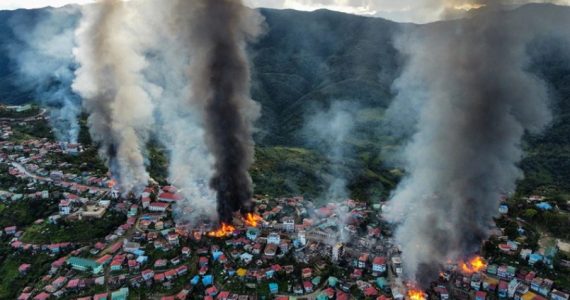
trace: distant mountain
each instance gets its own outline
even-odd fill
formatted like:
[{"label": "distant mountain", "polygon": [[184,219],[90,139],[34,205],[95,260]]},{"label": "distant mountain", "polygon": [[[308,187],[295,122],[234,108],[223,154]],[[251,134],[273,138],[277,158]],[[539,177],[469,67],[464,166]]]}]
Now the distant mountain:
[{"label": "distant mountain", "polygon": [[[351,15],[323,10],[313,12],[261,9],[268,25],[268,33],[250,47],[250,55],[254,64],[252,95],[263,106],[263,115],[257,126],[259,130],[255,138],[262,149],[259,153],[261,160],[283,160],[293,154],[301,175],[313,171],[310,162],[301,160],[306,153],[291,149],[308,148],[323,156],[322,149],[308,147],[311,137],[304,134],[303,128],[306,120],[314,111],[330,106],[332,102],[347,101],[357,106],[356,129],[349,142],[356,149],[347,155],[346,167],[351,176],[352,192],[365,197],[384,195],[394,184],[398,176],[384,162],[383,152],[399,142],[382,131],[383,113],[394,95],[390,86],[398,76],[405,59],[393,46],[393,35],[406,26],[420,25],[400,24],[382,19]],[[543,136],[527,138],[528,155],[522,164],[528,177],[520,184],[527,193],[538,187],[554,185],[570,190],[570,46],[539,38],[528,48],[533,58],[530,70],[548,81],[555,102],[553,104],[557,117],[555,124]],[[29,92],[16,89],[13,83],[14,71],[4,49],[0,46],[0,101],[19,102],[30,100]],[[506,17],[523,18],[537,12],[546,13],[555,21],[570,20],[570,8],[541,4],[523,6],[506,14]],[[0,11],[0,45],[6,45],[16,40],[8,24],[13,16],[24,17],[31,25],[45,10],[19,10],[15,11]],[[254,179],[265,182],[270,180],[262,174],[272,174],[274,184],[283,184],[293,172],[280,162],[261,161],[258,166],[265,169],[254,171]],[[306,184],[294,182],[282,192],[305,192]],[[438,26],[453,26],[454,21],[439,22]],[[327,172],[320,166],[313,166],[319,172]],[[264,186],[264,192],[270,189]]]}]

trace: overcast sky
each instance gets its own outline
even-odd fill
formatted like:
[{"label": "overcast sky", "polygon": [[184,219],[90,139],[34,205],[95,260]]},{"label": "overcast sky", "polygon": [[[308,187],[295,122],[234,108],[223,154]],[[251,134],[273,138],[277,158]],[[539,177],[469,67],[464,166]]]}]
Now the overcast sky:
[{"label": "overcast sky", "polygon": [[[349,13],[373,16],[378,16],[398,21],[408,21],[421,23],[432,21],[438,19],[447,4],[449,9],[449,3],[457,9],[466,9],[471,6],[467,4],[482,1],[497,1],[495,0],[244,0],[245,3],[253,7],[287,8],[310,11],[323,8]],[[35,8],[49,6],[60,6],[72,3],[77,3],[82,4],[92,2],[94,0],[0,0],[0,9]],[[516,4],[532,2],[550,2],[561,4],[570,5],[570,0],[506,0]]]}]

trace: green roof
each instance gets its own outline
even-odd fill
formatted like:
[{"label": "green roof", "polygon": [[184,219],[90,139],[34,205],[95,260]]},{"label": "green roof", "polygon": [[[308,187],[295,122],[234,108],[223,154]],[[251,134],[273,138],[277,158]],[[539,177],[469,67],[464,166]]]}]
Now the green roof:
[{"label": "green roof", "polygon": [[67,263],[76,266],[84,268],[91,268],[95,269],[101,266],[99,264],[93,260],[77,257],[71,257],[67,259]]},{"label": "green roof", "polygon": [[128,296],[129,292],[129,289],[127,288],[121,288],[120,290],[113,292],[112,291],[111,298],[113,300],[126,300]]}]

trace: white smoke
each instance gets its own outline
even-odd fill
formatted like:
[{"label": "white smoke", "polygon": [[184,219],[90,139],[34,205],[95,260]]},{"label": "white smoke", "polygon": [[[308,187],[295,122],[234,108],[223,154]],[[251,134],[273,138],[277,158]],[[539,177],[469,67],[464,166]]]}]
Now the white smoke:
[{"label": "white smoke", "polygon": [[153,124],[153,106],[147,91],[149,86],[141,72],[149,65],[141,50],[142,46],[130,25],[141,23],[136,10],[129,10],[121,0],[103,0],[96,5],[83,7],[83,18],[76,32],[78,46],[74,50],[75,57],[80,66],[76,73],[76,79],[73,85],[74,90],[83,97],[85,111],[90,114],[88,121],[92,138],[99,146],[99,153],[106,161],[113,175],[118,181],[119,186],[124,193],[132,192],[140,193],[147,183],[150,176],[146,170],[145,148],[149,133]]}]

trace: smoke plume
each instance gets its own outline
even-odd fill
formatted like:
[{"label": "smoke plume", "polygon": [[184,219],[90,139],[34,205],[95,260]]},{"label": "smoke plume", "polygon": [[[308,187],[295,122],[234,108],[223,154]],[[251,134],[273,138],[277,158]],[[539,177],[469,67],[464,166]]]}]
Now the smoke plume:
[{"label": "smoke plume", "polygon": [[[350,193],[348,189],[348,185],[351,175],[347,166],[347,161],[352,159],[354,150],[349,140],[355,129],[357,121],[358,104],[347,101],[335,101],[327,108],[320,108],[315,112],[311,112],[310,116],[305,125],[304,132],[309,146],[316,149],[325,155],[330,166],[329,169],[330,174],[325,179],[327,186],[322,198],[329,203],[341,203],[350,198]],[[346,242],[351,238],[343,228],[350,216],[346,210],[342,209],[337,209],[336,214],[337,214],[340,237],[339,242]]]},{"label": "smoke plume", "polygon": [[245,51],[246,43],[261,34],[261,17],[254,11],[246,7],[238,0],[223,0],[215,1],[202,0],[198,1],[179,1],[177,12],[188,16],[190,30],[188,40],[191,58],[190,66],[191,94],[188,104],[200,111],[204,130],[206,144],[214,159],[214,172],[209,184],[216,193],[219,222],[231,222],[234,212],[239,210],[243,213],[251,209],[251,200],[253,193],[252,181],[248,171],[254,159],[253,123],[258,117],[261,108],[249,97],[250,77],[249,66]]},{"label": "smoke plume", "polygon": [[311,147],[316,148],[326,156],[330,164],[330,168],[331,178],[328,179],[328,186],[324,196],[325,200],[338,203],[348,199],[349,193],[347,186],[350,174],[347,174],[347,168],[345,167],[345,162],[353,150],[348,140],[353,132],[355,125],[357,107],[354,103],[344,102],[333,102],[328,109],[323,109],[312,113],[305,126],[304,132],[308,141],[307,142]]},{"label": "smoke plume", "polygon": [[208,186],[208,179],[213,176],[213,158],[206,147],[200,112],[193,106],[189,104],[191,79],[188,73],[192,53],[188,54],[189,45],[188,36],[184,34],[188,30],[190,14],[181,13],[179,4],[175,1],[160,2],[152,1],[140,1],[133,7],[146,23],[136,27],[138,36],[145,37],[143,49],[148,49],[149,65],[144,71],[145,76],[154,88],[149,92],[155,107],[155,122],[154,135],[162,145],[168,156],[168,180],[184,198],[175,204],[173,212],[175,220],[178,224],[194,223],[201,216],[216,218],[215,200],[217,194]]},{"label": "smoke plume", "polygon": [[99,146],[99,153],[105,159],[113,177],[117,179],[123,193],[133,192],[138,193],[146,186],[149,176],[145,167],[145,146],[152,123],[153,107],[147,91],[148,85],[141,73],[148,64],[144,56],[139,50],[141,45],[128,25],[140,18],[131,10],[127,9],[126,4],[119,0],[102,0],[96,5],[84,7],[82,21],[76,32],[78,45],[74,52],[76,59],[80,66],[76,73],[76,79],[73,85],[74,90],[82,96],[84,109],[89,113],[88,124],[92,138]]},{"label": "smoke plume", "polygon": [[522,157],[521,140],[525,133],[539,133],[551,120],[547,90],[543,81],[526,71],[529,63],[525,45],[537,34],[545,31],[548,16],[511,17],[508,12],[498,9],[486,11],[460,21],[436,23],[421,27],[412,27],[398,38],[398,47],[409,59],[401,76],[394,85],[398,95],[389,111],[395,119],[407,107],[417,107],[418,114],[415,133],[405,149],[403,166],[408,173],[391,197],[389,210],[385,214],[388,219],[399,224],[396,234],[397,243],[401,246],[406,277],[425,286],[436,277],[440,267],[450,260],[456,261],[479,250],[483,240],[487,239],[502,196],[515,191],[515,182],[523,177],[518,165]]},{"label": "smoke plume", "polygon": [[8,22],[18,42],[13,44],[7,45],[8,53],[16,68],[16,84],[23,89],[32,91],[36,101],[49,110],[50,116],[50,123],[57,139],[62,142],[77,143],[79,131],[78,116],[81,111],[81,102],[79,97],[72,91],[71,86],[74,76],[75,65],[72,52],[74,45],[74,39],[73,28],[75,27],[77,10],[69,7],[56,10],[50,9],[38,13],[37,22],[27,19],[29,15],[16,13]]}]

